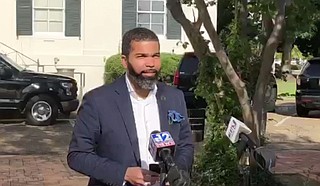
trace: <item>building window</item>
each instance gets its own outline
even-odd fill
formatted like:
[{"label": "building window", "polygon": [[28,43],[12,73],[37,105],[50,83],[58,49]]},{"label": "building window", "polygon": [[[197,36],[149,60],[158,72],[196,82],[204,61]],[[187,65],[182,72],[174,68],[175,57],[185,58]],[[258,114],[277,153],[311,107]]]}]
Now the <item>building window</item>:
[{"label": "building window", "polygon": [[137,8],[137,26],[140,27],[145,27],[152,30],[153,31],[158,35],[165,35],[166,15],[165,0],[137,0],[138,5]]},{"label": "building window", "polygon": [[64,0],[34,0],[33,11],[33,18],[34,32],[37,33],[64,33]]}]

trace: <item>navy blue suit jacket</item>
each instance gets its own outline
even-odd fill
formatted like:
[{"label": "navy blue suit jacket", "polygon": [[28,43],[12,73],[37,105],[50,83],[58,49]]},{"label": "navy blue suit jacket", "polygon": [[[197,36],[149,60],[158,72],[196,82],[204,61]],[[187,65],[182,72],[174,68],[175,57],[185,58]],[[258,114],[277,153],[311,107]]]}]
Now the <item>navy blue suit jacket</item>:
[{"label": "navy blue suit jacket", "polygon": [[[78,114],[74,128],[67,158],[68,164],[72,169],[90,177],[88,185],[92,186],[113,185],[122,186],[127,167],[140,166],[140,159],[138,141],[131,101],[125,80],[125,76],[122,76],[113,83],[109,85],[104,85],[86,93],[79,109]],[[194,148],[192,143],[191,128],[188,122],[186,106],[183,93],[179,90],[159,82],[156,96],[159,109],[160,124],[162,131],[169,131],[177,145],[174,156],[175,162],[179,168],[190,172],[193,162]],[[174,110],[182,114],[186,119],[179,124],[169,124],[167,116],[168,110]]]}]

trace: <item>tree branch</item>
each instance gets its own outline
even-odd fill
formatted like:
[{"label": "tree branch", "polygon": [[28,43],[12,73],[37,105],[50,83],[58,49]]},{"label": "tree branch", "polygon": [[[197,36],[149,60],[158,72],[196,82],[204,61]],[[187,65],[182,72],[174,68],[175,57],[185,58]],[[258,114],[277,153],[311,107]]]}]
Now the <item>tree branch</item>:
[{"label": "tree branch", "polygon": [[278,8],[278,15],[277,13],[275,24],[269,38],[268,39],[265,46],[264,47],[262,57],[262,64],[260,68],[260,71],[256,86],[255,92],[253,100],[253,110],[256,114],[257,118],[255,118],[255,122],[257,122],[258,126],[257,132],[259,135],[260,131],[259,126],[261,126],[262,110],[264,108],[265,98],[265,94],[266,86],[269,81],[271,75],[272,65],[274,61],[274,55],[279,44],[284,27],[285,21],[285,0],[279,0],[278,3],[277,10]]},{"label": "tree branch", "polygon": [[267,38],[269,38],[273,30],[274,26],[274,25],[273,21],[271,17],[265,14],[263,14],[262,17],[262,21],[265,32],[266,39]]},{"label": "tree branch", "polygon": [[[216,55],[218,58],[229,80],[234,88],[236,92],[243,111],[243,117],[244,119],[246,124],[254,131],[255,131],[255,127],[252,121],[253,121],[252,115],[251,112],[250,100],[246,89],[245,84],[239,77],[235,71],[225,51],[222,46],[222,44],[218,35],[215,28],[214,27],[209,14],[205,3],[204,0],[195,0],[195,2],[197,6],[200,13],[200,17],[202,21],[203,19],[204,26],[207,31],[216,51]],[[257,135],[258,134],[254,133],[253,134],[254,139],[257,139]]]},{"label": "tree branch", "polygon": [[[173,17],[183,28],[185,32],[188,37],[191,44],[194,49],[195,54],[197,55],[200,60],[208,53],[209,53],[209,49],[207,44],[199,31],[201,26],[196,25],[196,26],[192,24],[190,20],[187,19],[182,9],[181,2],[178,0],[167,0],[166,4],[168,9]],[[201,19],[199,15],[197,23]]]},{"label": "tree branch", "polygon": [[270,76],[270,73],[272,69],[272,65],[274,61],[274,55],[278,46],[283,30],[285,22],[285,0],[278,0],[279,3],[277,7],[278,9],[278,13],[276,17],[275,25],[271,34],[266,43],[262,56],[262,64],[260,70],[259,76],[257,82],[256,89],[254,97],[254,101],[256,101],[258,105],[259,104],[263,104],[264,100],[264,93],[265,88]]},{"label": "tree branch", "polygon": [[198,11],[198,16],[197,20],[192,23],[196,30],[197,29],[199,31],[203,23],[201,19],[200,18],[200,11]]}]

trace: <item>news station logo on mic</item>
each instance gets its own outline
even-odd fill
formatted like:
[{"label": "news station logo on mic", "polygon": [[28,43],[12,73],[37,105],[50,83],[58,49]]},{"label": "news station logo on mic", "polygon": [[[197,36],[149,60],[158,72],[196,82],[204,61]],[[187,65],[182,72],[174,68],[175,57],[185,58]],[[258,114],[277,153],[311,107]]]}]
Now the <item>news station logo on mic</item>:
[{"label": "news station logo on mic", "polygon": [[166,148],[170,148],[174,149],[175,145],[175,143],[172,137],[169,132],[165,131],[166,132],[153,133],[150,135],[149,146],[149,151],[151,154],[154,160],[157,161],[159,157],[159,155],[158,154],[161,149]]},{"label": "news station logo on mic", "polygon": [[231,117],[226,131],[226,136],[229,138],[232,143],[236,143],[239,139],[239,134],[241,133],[250,134],[252,132],[250,128],[249,128],[242,122],[234,117]]}]

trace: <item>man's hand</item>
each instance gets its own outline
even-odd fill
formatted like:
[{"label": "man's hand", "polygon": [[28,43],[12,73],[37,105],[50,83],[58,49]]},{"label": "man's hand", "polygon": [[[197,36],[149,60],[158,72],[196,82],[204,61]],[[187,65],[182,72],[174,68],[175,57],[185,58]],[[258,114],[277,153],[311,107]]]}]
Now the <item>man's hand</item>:
[{"label": "man's hand", "polygon": [[152,185],[159,181],[159,174],[148,170],[142,169],[140,168],[142,167],[128,167],[126,171],[125,178],[125,180],[133,185],[137,186]]}]

